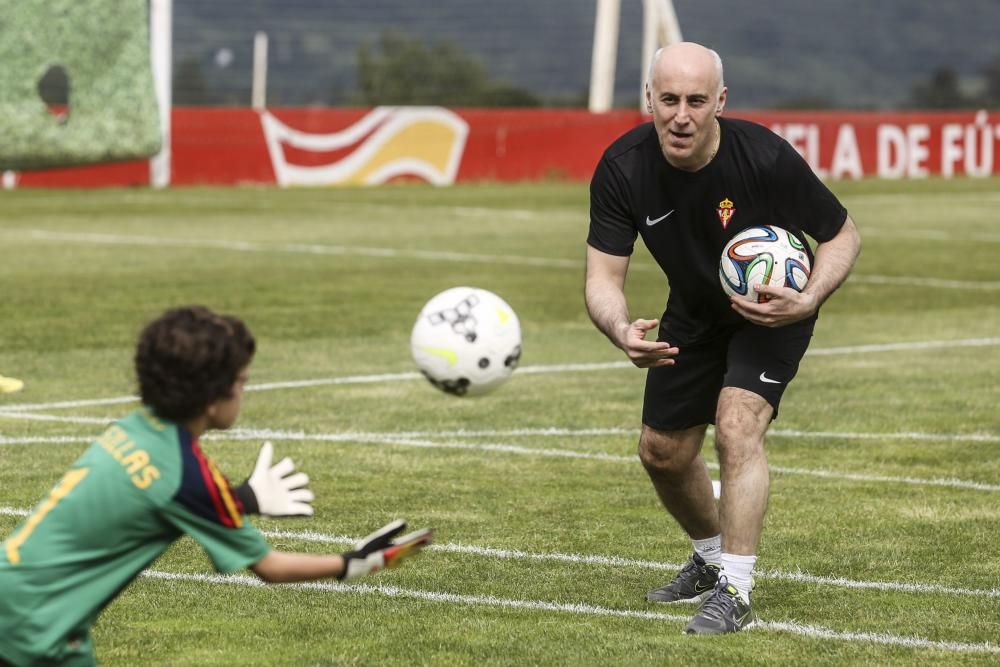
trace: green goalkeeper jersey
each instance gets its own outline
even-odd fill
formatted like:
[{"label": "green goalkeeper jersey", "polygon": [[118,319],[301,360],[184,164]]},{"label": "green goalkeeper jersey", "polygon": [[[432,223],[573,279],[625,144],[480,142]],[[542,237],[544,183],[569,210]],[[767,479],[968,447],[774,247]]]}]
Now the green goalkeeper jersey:
[{"label": "green goalkeeper jersey", "polygon": [[219,572],[231,572],[248,567],[268,554],[269,547],[261,533],[246,520],[242,505],[226,479],[202,451],[197,440],[182,426],[156,418],[146,409],[141,409],[111,425],[73,465],[41,503],[22,521],[0,546],[0,660],[14,665],[95,663],[89,631],[99,612],[133,579],[183,534],[188,534],[202,546]]}]

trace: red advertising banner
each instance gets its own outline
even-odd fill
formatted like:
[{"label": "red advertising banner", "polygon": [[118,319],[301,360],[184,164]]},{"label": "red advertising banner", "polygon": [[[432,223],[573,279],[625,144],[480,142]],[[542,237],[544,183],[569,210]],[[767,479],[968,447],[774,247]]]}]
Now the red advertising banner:
[{"label": "red advertising banner", "polygon": [[[398,180],[421,180],[440,185],[469,181],[588,180],[601,153],[617,136],[649,118],[635,110],[595,114],[580,110],[522,110],[448,109],[437,107],[377,107],[373,109],[294,108],[266,110],[178,107],[172,113],[172,185],[277,184],[283,186],[371,185]],[[726,114],[764,124],[785,137],[822,178],[920,178],[933,175],[984,177],[999,173],[1000,112],[819,112],[733,111]],[[86,167],[4,174],[6,187],[82,187],[147,185],[150,177],[146,160]]]}]

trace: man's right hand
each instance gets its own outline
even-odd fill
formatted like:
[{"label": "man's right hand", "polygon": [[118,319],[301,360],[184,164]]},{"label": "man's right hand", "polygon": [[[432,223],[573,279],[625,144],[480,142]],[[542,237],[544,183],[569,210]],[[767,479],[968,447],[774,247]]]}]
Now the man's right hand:
[{"label": "man's right hand", "polygon": [[646,333],[651,330],[656,330],[659,325],[659,320],[637,319],[627,326],[620,338],[619,345],[636,367],[647,368],[673,365],[680,349],[667,342],[649,341],[645,339]]}]

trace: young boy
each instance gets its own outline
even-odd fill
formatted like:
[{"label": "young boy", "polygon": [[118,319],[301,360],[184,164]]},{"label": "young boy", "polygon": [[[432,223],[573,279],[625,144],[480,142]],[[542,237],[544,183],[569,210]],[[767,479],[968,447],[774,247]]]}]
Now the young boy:
[{"label": "young boy", "polygon": [[392,565],[431,542],[430,531],[419,531],[393,540],[406,526],[401,520],[389,524],[341,555],[315,555],[274,551],[244,516],[252,512],[271,516],[312,515],[312,493],[304,487],[308,480],[287,458],[271,467],[271,443],[265,443],[249,481],[234,489],[200,447],[199,437],[208,430],[230,428],[239,414],[247,372],[256,348],[254,338],[241,320],[198,306],[171,309],[143,329],[134,358],[143,407],[110,426],[84,453],[29,516],[21,522],[0,548],[0,665],[95,664],[90,629],[102,609],[177,539],[186,533],[200,543],[218,571],[228,573],[248,567],[266,582],[290,582],[332,577],[347,581]]}]

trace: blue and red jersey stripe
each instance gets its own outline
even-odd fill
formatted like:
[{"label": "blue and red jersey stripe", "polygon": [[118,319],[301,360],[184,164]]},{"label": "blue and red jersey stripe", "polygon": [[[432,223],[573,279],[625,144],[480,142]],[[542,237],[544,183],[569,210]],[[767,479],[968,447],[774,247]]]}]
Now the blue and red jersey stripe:
[{"label": "blue and red jersey stripe", "polygon": [[228,527],[238,528],[242,526],[244,507],[225,477],[201,449],[198,441],[184,427],[179,427],[182,467],[181,481],[175,499],[192,512],[197,515]]}]

